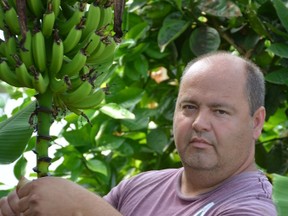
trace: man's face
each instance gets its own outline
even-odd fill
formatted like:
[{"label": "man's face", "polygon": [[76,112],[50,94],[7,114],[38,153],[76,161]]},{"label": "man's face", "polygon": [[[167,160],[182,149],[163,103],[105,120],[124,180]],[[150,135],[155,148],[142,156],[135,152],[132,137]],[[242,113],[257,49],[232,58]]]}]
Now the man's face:
[{"label": "man's face", "polygon": [[259,135],[259,128],[254,125],[261,124],[257,116],[251,117],[247,97],[245,93],[245,79],[243,63],[234,60],[232,62],[223,58],[218,59],[210,61],[202,60],[191,67],[184,76],[180,88],[175,110],[173,128],[175,143],[184,166],[192,168],[195,170],[206,170],[215,171],[220,170],[230,172],[236,172],[247,162],[252,163],[254,159],[254,143]]}]

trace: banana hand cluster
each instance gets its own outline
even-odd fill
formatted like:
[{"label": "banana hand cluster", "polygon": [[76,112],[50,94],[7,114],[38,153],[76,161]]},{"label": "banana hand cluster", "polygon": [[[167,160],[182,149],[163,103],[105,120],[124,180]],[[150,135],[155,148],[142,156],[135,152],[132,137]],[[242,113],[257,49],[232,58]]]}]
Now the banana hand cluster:
[{"label": "banana hand cluster", "polygon": [[114,58],[114,51],[117,45],[114,40],[111,26],[113,22],[112,0],[88,0],[84,1],[68,0],[63,1],[59,0],[30,0],[24,1],[27,7],[22,7],[25,13],[20,13],[17,1],[11,0],[0,0],[0,28],[4,34],[4,40],[0,40],[0,79],[12,86],[30,88],[34,89],[41,94],[47,91],[52,91],[54,105],[56,109],[69,109],[78,113],[79,110],[92,108],[99,105],[105,97],[104,91],[100,88],[101,83],[97,82],[97,77],[108,74]]}]

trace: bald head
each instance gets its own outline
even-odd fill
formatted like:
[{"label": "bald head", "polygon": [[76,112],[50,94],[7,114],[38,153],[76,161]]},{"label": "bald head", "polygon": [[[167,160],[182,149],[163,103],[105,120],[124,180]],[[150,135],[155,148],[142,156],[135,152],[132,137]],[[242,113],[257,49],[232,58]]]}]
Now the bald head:
[{"label": "bald head", "polygon": [[193,60],[188,64],[183,73],[181,80],[185,79],[186,76],[191,76],[191,73],[200,73],[202,69],[206,67],[213,68],[209,72],[204,75],[208,78],[214,79],[218,78],[223,80],[223,84],[236,80],[237,85],[241,85],[243,89],[244,93],[247,97],[248,102],[251,116],[259,107],[264,106],[265,87],[263,74],[259,68],[253,63],[249,60],[231,54],[227,52],[216,52],[214,53],[210,53],[199,57]]}]

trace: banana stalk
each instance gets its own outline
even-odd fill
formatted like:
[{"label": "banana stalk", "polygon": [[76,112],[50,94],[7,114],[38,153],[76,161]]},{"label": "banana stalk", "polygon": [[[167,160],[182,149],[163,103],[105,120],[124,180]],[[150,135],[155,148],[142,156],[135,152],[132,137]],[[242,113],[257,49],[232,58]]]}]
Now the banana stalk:
[{"label": "banana stalk", "polygon": [[49,89],[42,94],[38,94],[37,96],[38,106],[36,109],[37,119],[37,137],[36,141],[35,152],[37,156],[37,167],[34,168],[34,170],[37,174],[38,178],[46,176],[50,175],[49,174],[49,166],[51,162],[51,159],[48,154],[48,149],[51,144],[50,129],[52,121],[52,93]]}]

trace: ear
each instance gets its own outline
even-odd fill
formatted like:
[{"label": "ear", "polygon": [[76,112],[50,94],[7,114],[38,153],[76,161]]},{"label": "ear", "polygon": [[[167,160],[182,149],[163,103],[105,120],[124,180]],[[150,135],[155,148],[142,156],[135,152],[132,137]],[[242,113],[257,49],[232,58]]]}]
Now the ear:
[{"label": "ear", "polygon": [[264,107],[262,105],[261,107],[257,109],[253,116],[253,137],[256,141],[258,139],[261,134],[263,126],[265,121],[266,111]]}]

